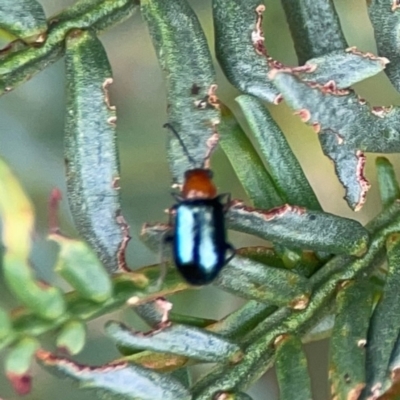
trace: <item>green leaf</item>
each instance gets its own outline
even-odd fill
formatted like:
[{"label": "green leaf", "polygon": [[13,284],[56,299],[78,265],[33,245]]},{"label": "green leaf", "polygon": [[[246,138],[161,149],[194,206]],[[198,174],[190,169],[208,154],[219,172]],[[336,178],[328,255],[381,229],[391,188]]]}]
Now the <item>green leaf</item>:
[{"label": "green leaf", "polygon": [[34,273],[29,264],[29,259],[34,222],[34,212],[31,203],[17,179],[4,161],[0,159],[0,216],[2,224],[2,241],[5,248],[3,259],[3,272],[5,282],[16,298],[36,314],[46,319],[54,319],[65,313],[65,304],[61,290],[35,280]]},{"label": "green leaf", "polygon": [[65,125],[65,152],[68,200],[75,224],[80,234],[92,247],[109,272],[114,272],[125,267],[124,253],[129,237],[126,224],[120,213],[118,153],[116,143],[116,120],[115,107],[110,104],[108,87],[112,82],[112,73],[105,51],[101,43],[92,33],[80,31],[72,31],[66,40],[67,105]]},{"label": "green leaf", "polygon": [[263,100],[277,104],[281,99],[279,92],[267,77],[267,73],[274,67],[274,61],[267,54],[264,45],[264,38],[262,30],[262,16],[265,6],[258,0],[213,0],[213,16],[214,22],[216,55],[224,73],[230,82],[242,92],[256,96]]},{"label": "green leaf", "polygon": [[246,302],[243,306],[233,312],[222,319],[208,326],[206,330],[219,333],[220,335],[230,339],[238,339],[251,330],[258,325],[257,324],[275,311],[278,307],[252,300]]},{"label": "green leaf", "polygon": [[109,321],[106,326],[106,333],[119,345],[133,349],[141,349],[174,354],[206,362],[219,362],[237,359],[241,354],[241,350],[237,345],[218,335],[195,327],[180,325],[168,325],[164,328],[144,334],[140,332],[134,332],[125,325],[114,321]]},{"label": "green leaf", "polygon": [[376,165],[380,195],[383,207],[385,208],[391,205],[393,201],[400,198],[400,189],[399,184],[396,178],[395,172],[393,166],[387,158],[383,157],[377,157],[376,161]]},{"label": "green leaf", "polygon": [[51,234],[48,238],[59,244],[60,248],[58,259],[55,266],[55,270],[84,298],[96,302],[104,302],[112,296],[112,284],[109,276],[93,251],[87,244],[81,241],[70,239],[59,234]]},{"label": "green leaf", "polygon": [[364,170],[365,158],[363,152],[379,152],[390,153],[400,151],[400,130],[398,129],[400,108],[369,107],[364,100],[358,98],[352,90],[337,90],[335,84],[331,82],[324,86],[310,84],[300,80],[295,75],[277,70],[274,76],[274,82],[281,91],[289,105],[299,114],[303,121],[313,126],[318,135],[325,154],[334,161],[337,173],[346,189],[346,200],[353,209],[358,210],[362,207],[369,185],[364,176]]},{"label": "green leaf", "polygon": [[343,49],[347,47],[347,43],[341,28],[339,19],[332,0],[305,0],[301,1],[281,0],[291,32],[296,52],[301,65],[311,58],[322,56],[333,51]]},{"label": "green leaf", "polygon": [[332,135],[336,137],[338,145],[346,144],[361,151],[391,153],[400,151],[400,130],[398,126],[400,107],[375,107],[371,110],[368,104],[351,90],[338,90],[333,82],[329,82],[325,86],[305,82],[297,78],[294,74],[276,70],[272,75],[275,83],[281,91],[289,105],[299,114],[303,121],[314,126],[317,130],[321,129],[330,130]]},{"label": "green leaf", "polygon": [[0,9],[0,27],[4,29],[28,43],[32,43],[41,44],[46,38],[47,23],[43,8],[36,0],[3,0]]},{"label": "green leaf", "polygon": [[233,0],[213,0],[213,10],[216,54],[219,62],[227,78],[236,88],[245,93],[275,104],[283,99],[279,92],[271,83],[268,73],[274,68],[297,72],[302,79],[323,84],[333,80],[339,88],[344,88],[378,73],[384,68],[388,61],[384,58],[378,58],[369,53],[363,53],[353,48],[345,50],[347,46],[332,1],[318,1],[308,0],[299,2],[287,0],[283,3],[295,43],[295,47],[301,65],[308,61],[303,67],[286,67],[269,56],[265,47],[262,29],[262,14],[265,8],[262,2],[254,0],[247,1]]},{"label": "green leaf", "polygon": [[296,400],[311,400],[312,398],[310,378],[307,367],[307,360],[303,350],[301,340],[293,336],[287,336],[283,335],[275,341],[276,351],[276,371],[280,393],[280,400],[292,400],[295,393]]},{"label": "green leaf", "polygon": [[336,254],[362,255],[366,251],[369,240],[367,231],[356,221],[323,212],[308,210],[300,207],[287,205],[267,211],[251,208],[236,200],[231,206],[227,215],[229,226],[232,229],[255,235],[264,239],[279,243],[288,247],[321,251]]},{"label": "green leaf", "polygon": [[78,354],[83,348],[85,344],[86,338],[86,328],[85,324],[81,321],[77,320],[70,320],[64,325],[60,331],[57,336],[56,343],[58,350],[68,354],[73,355]]},{"label": "green leaf", "polygon": [[196,16],[185,0],[166,1],[162,0],[141,0],[141,14],[147,23],[160,64],[166,75],[168,110],[168,120],[172,127],[176,130],[192,160],[189,159],[177,137],[169,132],[168,160],[174,181],[182,184],[186,170],[196,167],[203,167],[205,159],[209,157],[210,150],[217,139],[216,127],[221,119],[216,94],[216,80],[212,60],[204,33]]},{"label": "green leaf", "polygon": [[293,68],[292,71],[303,80],[316,83],[323,84],[333,81],[338,89],[344,89],[350,87],[356,83],[375,75],[384,70],[389,61],[388,59],[376,56],[371,53],[362,52],[353,46],[345,50],[333,51],[322,56],[308,60],[303,68]]},{"label": "green leaf", "polygon": [[269,209],[284,203],[278,192],[270,175],[265,168],[261,159],[252,144],[232,113],[230,109],[225,105],[221,105],[222,116],[219,128],[220,136],[220,145],[230,162],[237,176],[253,205],[258,208]]},{"label": "green leaf", "polygon": [[241,297],[253,299],[266,302],[270,304],[281,306],[288,306],[297,309],[302,309],[306,307],[310,296],[311,288],[307,279],[291,271],[282,268],[278,268],[260,263],[250,259],[236,255],[222,271],[216,280],[216,284],[226,290]]},{"label": "green leaf", "polygon": [[259,145],[259,148],[265,159],[274,184],[284,201],[290,204],[306,207],[312,210],[321,210],[321,207],[300,165],[282,132],[267,110],[260,101],[253,97],[245,95],[241,95],[236,100],[241,107],[255,137]]},{"label": "green leaf", "polygon": [[273,248],[264,246],[251,246],[249,247],[245,247],[237,249],[235,253],[240,256],[245,257],[257,262],[277,268],[281,268],[288,269],[284,261],[282,256]]},{"label": "green leaf", "polygon": [[62,291],[58,288],[50,286],[42,282],[36,281],[32,270],[28,262],[25,258],[13,253],[7,251],[4,256],[3,262],[4,276],[7,285],[17,299],[36,314],[41,317],[47,319],[56,319],[62,315],[65,311],[65,303]]},{"label": "green leaf", "polygon": [[184,386],[172,377],[166,374],[161,374],[143,367],[126,363],[107,364],[101,367],[91,367],[77,364],[64,358],[57,357],[43,350],[37,353],[37,357],[42,364],[53,373],[73,379],[83,389],[95,389],[99,399],[144,400],[191,400],[190,394]]},{"label": "green leaf", "polygon": [[319,131],[318,136],[324,153],[334,164],[335,172],[340,182],[345,189],[345,200],[354,211],[359,211],[365,203],[367,192],[371,186],[364,176],[364,169],[366,158],[362,152],[343,142],[339,146],[340,138],[331,131],[327,129]]},{"label": "green leaf", "polygon": [[40,71],[56,61],[64,54],[65,44],[65,38],[68,32],[73,29],[89,29],[94,32],[98,33],[114,25],[123,21],[132,15],[138,4],[134,1],[130,0],[82,0],[77,2],[71,7],[52,18],[49,22],[50,27],[48,32],[48,36],[44,44],[38,47],[27,46],[23,47],[17,46],[19,50],[15,51],[15,46],[10,46],[8,50],[0,62],[0,95],[10,91],[20,84],[31,78]]},{"label": "green leaf", "polygon": [[365,385],[365,348],[367,341],[369,346],[369,342],[367,338],[368,325],[372,310],[374,291],[371,282],[363,281],[349,283],[339,291],[336,302],[337,307],[336,312],[336,316],[330,343],[330,365],[329,374],[332,390],[332,395],[340,399],[358,398]]},{"label": "green leaf", "polygon": [[28,337],[24,337],[15,344],[12,347],[5,360],[5,369],[6,375],[16,392],[21,395],[24,395],[29,393],[31,389],[31,378],[29,372],[36,350],[39,348],[39,343],[36,338]]},{"label": "green leaf", "polygon": [[379,55],[386,57],[390,60],[390,63],[385,71],[391,82],[397,90],[400,90],[400,75],[399,71],[400,61],[400,55],[398,50],[400,45],[400,39],[398,33],[400,25],[399,8],[398,2],[390,0],[371,0],[368,9],[369,15],[373,28],[377,47]]},{"label": "green leaf", "polygon": [[255,380],[259,379],[268,368],[272,366],[273,349],[269,346],[267,342],[263,341],[263,343],[258,342],[249,348],[245,350],[245,356],[239,363],[219,364],[212,369],[208,374],[201,377],[194,385],[192,389],[193,396],[193,400],[208,400],[213,398],[216,393],[235,392],[247,389]]},{"label": "green leaf", "polygon": [[11,373],[20,375],[24,374],[28,371],[30,367],[35,353],[39,346],[39,342],[35,338],[29,337],[25,337],[12,346],[11,350],[8,354],[5,364],[5,369],[7,374]]},{"label": "green leaf", "polygon": [[394,234],[387,239],[388,272],[385,285],[379,301],[374,310],[371,320],[368,334],[367,359],[367,383],[366,394],[372,393],[378,395],[383,394],[390,385],[388,368],[393,348],[394,348],[399,334],[400,315],[400,305],[398,301],[398,290],[400,282],[400,270],[399,266],[400,258],[400,234]]},{"label": "green leaf", "polygon": [[168,302],[165,298],[160,297],[155,300],[138,305],[134,307],[135,312],[149,325],[154,328],[159,326],[163,322],[169,321],[170,311],[172,308],[172,303]]},{"label": "green leaf", "polygon": [[134,310],[150,327],[156,328],[167,321],[179,324],[183,324],[203,328],[215,322],[215,320],[177,313],[170,311],[172,308],[172,304],[163,297],[156,298],[158,299],[134,306]]}]

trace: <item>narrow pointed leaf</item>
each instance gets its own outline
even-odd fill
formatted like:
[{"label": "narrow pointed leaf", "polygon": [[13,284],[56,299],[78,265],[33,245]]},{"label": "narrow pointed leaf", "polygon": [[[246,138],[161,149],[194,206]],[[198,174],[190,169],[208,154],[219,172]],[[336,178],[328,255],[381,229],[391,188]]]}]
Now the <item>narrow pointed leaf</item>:
[{"label": "narrow pointed leaf", "polygon": [[400,75],[399,71],[400,63],[400,56],[399,51],[400,41],[398,33],[400,28],[400,15],[399,4],[397,1],[389,0],[373,0],[369,2],[368,12],[374,31],[379,56],[387,57],[390,61],[390,63],[385,71],[391,82],[398,91],[400,90]]},{"label": "narrow pointed leaf", "polygon": [[314,250],[337,254],[362,255],[366,250],[369,239],[368,232],[357,221],[318,211],[312,211],[299,207],[287,205],[267,211],[260,210],[245,206],[242,202],[235,201],[231,206],[227,215],[230,228],[257,236],[289,247]]},{"label": "narrow pointed leaf", "polygon": [[139,366],[126,363],[111,364],[100,367],[92,367],[80,365],[66,359],[54,356],[50,353],[41,350],[37,355],[40,362],[48,369],[55,374],[70,378],[77,382],[80,388],[89,389],[95,389],[99,399],[101,399],[142,400],[191,400],[190,394],[184,386],[172,377],[166,374],[161,374],[151,370]]},{"label": "narrow pointed leaf", "polygon": [[365,373],[365,346],[367,342],[367,334],[369,321],[372,309],[374,293],[372,285],[368,281],[352,282],[341,289],[337,297],[336,305],[337,305],[335,322],[331,337],[330,348],[330,361],[329,376],[331,384],[332,396],[341,399],[357,399],[365,385],[366,380]]},{"label": "narrow pointed leaf", "polygon": [[376,164],[378,180],[380,195],[383,207],[385,208],[391,205],[393,201],[400,198],[400,189],[399,184],[396,178],[395,172],[393,166],[387,158],[383,157],[378,157],[376,160]]},{"label": "narrow pointed leaf", "polygon": [[287,268],[284,261],[282,256],[278,253],[276,249],[272,247],[260,246],[252,246],[248,247],[238,248],[235,253],[240,256],[248,258],[254,261],[274,267],[279,268]]},{"label": "narrow pointed leaf", "polygon": [[192,364],[188,358],[183,356],[149,351],[141,351],[137,350],[133,351],[131,348],[131,353],[135,353],[122,358],[121,361],[125,361],[131,363],[137,364],[149,369],[161,372],[165,372],[170,373],[178,369],[184,368]]},{"label": "narrow pointed leaf", "polygon": [[329,159],[333,161],[335,172],[340,182],[345,189],[345,200],[355,211],[359,211],[363,206],[366,200],[366,196],[370,186],[364,175],[364,169],[366,158],[362,152],[345,143],[339,144],[340,138],[332,133],[329,129],[321,130],[318,134],[322,149],[324,153]]},{"label": "narrow pointed leaf", "polygon": [[311,292],[311,287],[307,279],[295,273],[285,269],[266,265],[250,259],[236,255],[222,271],[216,281],[218,286],[241,297],[253,299],[280,306],[287,306],[299,309],[305,308],[308,302]]},{"label": "narrow pointed leaf", "polygon": [[58,334],[57,336],[56,343],[58,350],[59,350],[70,355],[74,355],[79,353],[83,348],[85,344],[86,338],[86,329],[85,325],[82,321],[76,320],[71,320],[66,323]]},{"label": "narrow pointed leaf", "polygon": [[169,322],[203,328],[215,322],[215,320],[176,313],[172,311],[172,304],[163,297],[158,297],[157,299],[138,305],[134,307],[135,312],[149,325],[154,328],[159,328],[163,324]]},{"label": "narrow pointed leaf", "polygon": [[398,296],[398,290],[400,283],[400,270],[399,266],[400,258],[400,234],[394,234],[388,238],[387,244],[388,266],[388,272],[386,282],[380,299],[374,310],[371,320],[368,336],[367,359],[367,394],[383,394],[390,385],[389,376],[389,362],[399,334],[400,318],[400,305],[397,300]]},{"label": "narrow pointed leaf", "polygon": [[[52,18],[47,38],[44,44],[40,46],[10,46],[3,56],[0,63],[0,95],[7,93],[20,84],[26,81],[45,68],[56,61],[64,54],[65,46],[65,37],[71,29],[89,29],[94,32],[98,33],[112,26],[125,20],[133,14],[134,10],[138,8],[138,3],[131,0],[101,0],[97,1],[79,1],[71,7]],[[15,47],[18,47],[17,52]]]},{"label": "narrow pointed leaf", "polygon": [[156,327],[163,323],[169,321],[169,314],[172,307],[172,303],[168,302],[165,298],[160,297],[152,301],[141,304],[137,305],[139,306],[134,307],[135,312],[147,323],[152,327]]},{"label": "narrow pointed leaf", "polygon": [[271,103],[278,103],[280,99],[279,92],[267,77],[267,73],[273,66],[273,60],[268,57],[264,45],[264,36],[262,30],[262,16],[265,6],[258,0],[213,0],[213,12],[215,35],[215,45],[217,58],[225,74],[230,82],[242,92],[256,96]]},{"label": "narrow pointed leaf", "polygon": [[67,106],[65,128],[65,151],[68,199],[72,215],[79,233],[92,247],[109,272],[116,271],[125,266],[124,253],[128,239],[127,226],[120,212],[119,187],[119,170],[115,128],[116,120],[115,107],[110,104],[108,87],[112,82],[112,73],[105,51],[101,43],[91,32],[74,31],[68,35],[66,42]]},{"label": "narrow pointed leaf", "polygon": [[62,315],[65,310],[65,305],[62,293],[58,288],[51,287],[44,283],[36,281],[34,273],[29,264],[29,259],[34,221],[34,213],[33,208],[23,189],[12,172],[4,162],[0,159],[0,215],[2,226],[2,240],[5,250],[3,257],[3,271],[5,282],[16,298],[31,310],[42,317],[48,319],[54,319]]},{"label": "narrow pointed leaf", "polygon": [[220,145],[228,158],[237,176],[253,205],[258,208],[269,209],[284,203],[276,188],[272,179],[255,149],[229,108],[223,105],[221,123],[219,128],[220,136]]},{"label": "narrow pointed leaf", "polygon": [[[325,153],[336,163],[336,169],[343,183],[345,183],[347,192],[346,199],[351,207],[357,210],[362,207],[369,185],[364,176],[364,170],[365,158],[362,152],[379,152],[390,153],[400,151],[400,131],[398,127],[400,119],[400,109],[396,107],[373,107],[372,109],[351,90],[338,90],[332,82],[324,86],[309,84],[286,72],[277,71],[274,76],[274,82],[281,91],[289,105],[300,115],[303,121],[314,126],[316,132],[322,132],[319,136]],[[353,179],[345,179],[346,174]],[[350,191],[358,194],[350,195]]]},{"label": "narrow pointed leaf", "polygon": [[169,144],[168,157],[171,171],[175,182],[182,183],[185,171],[195,167],[202,167],[210,151],[210,141],[217,140],[216,129],[220,119],[220,114],[215,93],[216,87],[215,73],[206,39],[196,15],[185,0],[166,1],[162,0],[143,0],[141,4],[141,13],[147,23],[160,64],[166,75],[168,110],[168,121],[178,133],[193,161],[189,160],[177,138],[169,132]]},{"label": "narrow pointed leaf", "polygon": [[250,300],[244,305],[224,318],[208,326],[206,329],[217,333],[227,338],[234,339],[238,339],[251,330],[262,320],[263,320],[277,309],[278,307],[256,301],[254,300]]},{"label": "narrow pointed leaf", "polygon": [[296,400],[312,400],[310,377],[307,367],[307,360],[303,350],[301,340],[292,336],[282,337],[276,345],[276,370],[280,392],[280,400],[292,400],[295,393]]},{"label": "narrow pointed leaf", "polygon": [[45,39],[45,34],[47,27],[46,17],[43,9],[39,2],[35,0],[3,0],[0,9],[0,27],[29,43],[42,43]]},{"label": "narrow pointed leaf", "polygon": [[373,76],[384,70],[389,60],[383,57],[378,57],[371,53],[359,51],[356,47],[350,47],[345,50],[341,50],[330,52],[322,56],[308,60],[303,68],[292,68],[291,70],[299,76],[302,80],[316,83],[323,84],[333,81],[338,89],[344,89],[350,87],[356,83]]},{"label": "narrow pointed leaf", "polygon": [[294,74],[276,70],[272,74],[274,82],[281,91],[289,105],[300,114],[303,121],[319,129],[330,129],[332,135],[336,135],[339,147],[343,142],[362,151],[391,153],[400,151],[400,131],[398,124],[400,117],[400,107],[375,107],[371,109],[365,100],[361,99],[351,90],[338,90],[333,82],[323,85],[305,82],[297,78]]},{"label": "narrow pointed leaf", "polygon": [[110,278],[105,269],[92,249],[84,242],[67,238],[59,234],[50,234],[49,239],[54,241],[60,245],[60,250],[55,269],[83,298],[96,302],[103,302],[110,298],[112,294],[112,284]]},{"label": "narrow pointed leaf", "polygon": [[[250,301],[221,320],[211,324],[205,328],[209,331],[214,332],[229,339],[234,339],[242,337],[259,323],[276,310],[276,307],[254,301]],[[159,369],[165,371],[169,371],[170,369],[179,368],[187,364],[190,360],[186,357],[162,353],[156,353],[144,351],[125,358],[125,359],[153,369]]]},{"label": "narrow pointed leaf", "polygon": [[219,362],[228,360],[239,357],[241,353],[240,349],[237,345],[218,335],[195,327],[179,325],[171,325],[161,329],[145,334],[133,331],[126,326],[120,323],[111,321],[106,326],[106,331],[118,345],[122,345],[134,349],[142,349],[175,354],[207,362]]},{"label": "narrow pointed leaf", "polygon": [[307,0],[303,1],[281,0],[292,35],[296,52],[301,65],[311,58],[322,56],[333,51],[343,49],[347,47],[347,43],[341,28],[339,19],[332,0],[325,1]]},{"label": "narrow pointed leaf", "polygon": [[301,167],[282,132],[267,110],[260,101],[253,97],[245,95],[241,95],[236,100],[242,109],[262,152],[275,185],[278,189],[279,193],[285,202],[305,207],[314,210],[321,210],[321,207]]}]

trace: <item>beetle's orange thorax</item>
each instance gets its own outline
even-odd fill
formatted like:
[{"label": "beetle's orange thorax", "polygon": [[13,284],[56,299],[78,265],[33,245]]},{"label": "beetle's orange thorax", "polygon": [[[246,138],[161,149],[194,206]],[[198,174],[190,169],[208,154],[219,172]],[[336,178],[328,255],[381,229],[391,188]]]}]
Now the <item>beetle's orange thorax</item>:
[{"label": "beetle's orange thorax", "polygon": [[217,194],[217,190],[212,180],[211,170],[198,168],[186,171],[185,176],[185,180],[183,185],[181,194],[184,199],[210,199],[215,198]]}]

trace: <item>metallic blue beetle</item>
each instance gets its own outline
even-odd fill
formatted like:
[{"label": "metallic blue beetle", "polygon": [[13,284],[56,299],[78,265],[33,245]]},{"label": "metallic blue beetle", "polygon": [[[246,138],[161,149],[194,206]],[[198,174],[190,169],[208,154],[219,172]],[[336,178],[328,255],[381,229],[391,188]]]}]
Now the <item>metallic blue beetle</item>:
[{"label": "metallic blue beetle", "polygon": [[[212,170],[205,168],[196,168],[187,171],[180,195],[176,197],[179,202],[170,209],[172,230],[171,240],[173,247],[173,256],[176,267],[187,282],[193,285],[203,285],[211,283],[217,276],[226,263],[234,257],[234,248],[226,241],[225,214],[229,201],[229,196],[223,195],[217,196],[217,190],[212,180]],[[186,148],[178,135],[172,127],[166,124],[173,131],[179,140],[183,149],[187,152]],[[228,198],[224,205],[223,197]],[[187,154],[190,160],[192,158]]]}]

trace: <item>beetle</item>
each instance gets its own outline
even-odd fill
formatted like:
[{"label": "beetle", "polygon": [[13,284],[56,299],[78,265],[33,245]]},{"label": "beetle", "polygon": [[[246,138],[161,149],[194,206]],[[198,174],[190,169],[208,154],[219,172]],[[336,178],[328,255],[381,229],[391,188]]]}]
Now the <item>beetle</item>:
[{"label": "beetle", "polygon": [[[230,196],[225,194],[217,195],[217,189],[212,180],[213,176],[212,171],[204,166],[200,168],[193,168],[185,172],[183,185],[180,194],[175,196],[177,203],[169,209],[171,230],[166,240],[172,242],[173,260],[178,270],[185,280],[192,285],[203,285],[211,283],[218,275],[223,267],[234,257],[235,251],[231,244],[226,241],[225,215],[230,202]],[[163,126],[170,129],[178,139],[189,160],[194,163],[179,135],[169,123]]]}]

